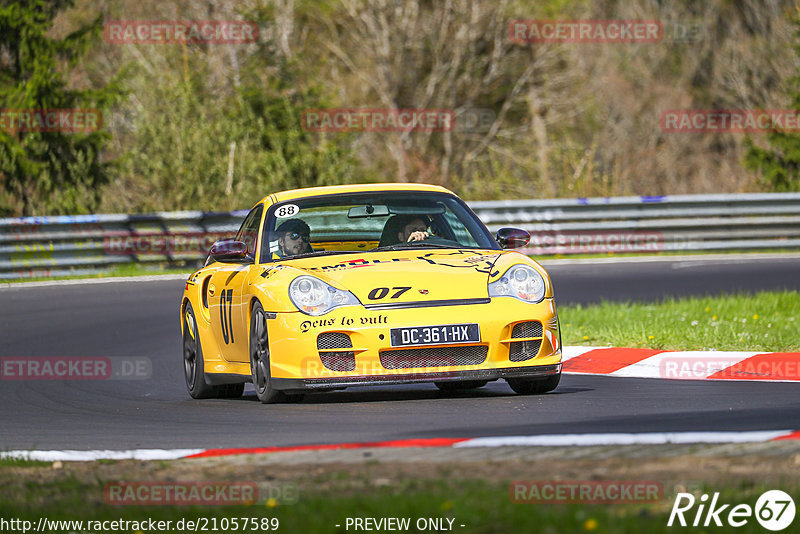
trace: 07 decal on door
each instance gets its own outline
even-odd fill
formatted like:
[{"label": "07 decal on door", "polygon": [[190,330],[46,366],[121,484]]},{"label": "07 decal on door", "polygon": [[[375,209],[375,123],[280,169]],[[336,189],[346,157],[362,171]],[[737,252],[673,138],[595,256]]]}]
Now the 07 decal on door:
[{"label": "07 decal on door", "polygon": [[227,289],[222,291],[220,298],[220,316],[222,333],[225,344],[234,343],[233,332],[232,315],[233,289]]}]

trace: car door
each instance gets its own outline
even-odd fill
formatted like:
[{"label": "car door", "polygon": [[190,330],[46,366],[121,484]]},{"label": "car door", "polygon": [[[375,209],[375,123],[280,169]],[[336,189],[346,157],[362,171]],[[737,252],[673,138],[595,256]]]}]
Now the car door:
[{"label": "car door", "polygon": [[221,350],[223,359],[233,362],[249,362],[249,331],[248,314],[249,295],[245,295],[243,291],[250,270],[254,268],[259,231],[264,205],[258,204],[246,217],[236,236],[236,240],[244,242],[247,246],[248,261],[243,263],[222,264],[211,278],[208,288],[208,299],[214,335]]}]

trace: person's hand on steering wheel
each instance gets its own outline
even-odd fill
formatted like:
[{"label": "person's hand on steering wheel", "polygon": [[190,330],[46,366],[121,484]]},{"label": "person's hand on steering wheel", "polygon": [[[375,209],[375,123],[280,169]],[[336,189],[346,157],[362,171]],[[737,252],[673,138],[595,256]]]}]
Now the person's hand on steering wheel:
[{"label": "person's hand on steering wheel", "polygon": [[426,231],[414,231],[408,236],[407,242],[417,241],[421,241],[426,239],[430,237],[429,233]]}]

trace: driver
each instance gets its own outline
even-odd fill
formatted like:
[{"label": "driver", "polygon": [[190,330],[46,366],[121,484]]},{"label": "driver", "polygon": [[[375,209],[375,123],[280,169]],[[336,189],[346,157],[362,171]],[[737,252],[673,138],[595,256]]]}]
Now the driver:
[{"label": "driver", "polygon": [[411,217],[406,224],[403,225],[398,233],[399,242],[403,242],[420,241],[428,238],[430,235],[427,230],[428,228],[428,223],[420,216],[409,216]]},{"label": "driver", "polygon": [[278,249],[276,253],[277,257],[280,258],[313,252],[313,250],[310,246],[310,229],[307,223],[301,219],[290,219],[280,224],[276,229],[275,233],[278,234]]},{"label": "driver", "polygon": [[394,245],[407,242],[423,240],[431,236],[427,231],[429,220],[426,216],[422,215],[406,214],[396,214],[389,218],[384,226],[379,244],[381,247]]}]

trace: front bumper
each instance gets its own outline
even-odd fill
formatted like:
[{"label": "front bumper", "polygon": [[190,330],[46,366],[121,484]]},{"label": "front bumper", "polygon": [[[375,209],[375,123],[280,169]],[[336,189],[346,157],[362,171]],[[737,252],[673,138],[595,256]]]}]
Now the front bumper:
[{"label": "front bumper", "polygon": [[[268,327],[272,381],[277,389],[288,390],[322,389],[362,385],[394,384],[454,380],[494,380],[507,377],[534,378],[560,373],[561,353],[555,304],[551,298],[536,304],[525,303],[512,298],[500,297],[483,303],[446,306],[427,306],[368,309],[357,307],[340,308],[320,317],[312,317],[298,312],[269,314]],[[478,323],[481,342],[461,345],[429,345],[430,348],[453,349],[479,345],[486,349],[486,357],[481,363],[395,368],[385,368],[380,356],[408,348],[391,347],[390,329],[399,327]],[[355,364],[351,370],[333,370],[323,365],[317,341],[321,334],[346,333],[353,347],[340,349],[355,353]],[[510,354],[512,331],[516,324],[538,320],[542,325],[541,341],[537,355],[524,361],[512,361]]]},{"label": "front bumper", "polygon": [[397,375],[377,375],[340,377],[309,379],[271,378],[271,384],[275,389],[290,392],[323,389],[333,389],[347,387],[385,385],[453,381],[482,380],[490,381],[509,378],[544,378],[559,374],[561,370],[561,364],[498,369],[471,370],[444,372],[434,372],[412,373]]}]

